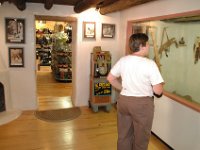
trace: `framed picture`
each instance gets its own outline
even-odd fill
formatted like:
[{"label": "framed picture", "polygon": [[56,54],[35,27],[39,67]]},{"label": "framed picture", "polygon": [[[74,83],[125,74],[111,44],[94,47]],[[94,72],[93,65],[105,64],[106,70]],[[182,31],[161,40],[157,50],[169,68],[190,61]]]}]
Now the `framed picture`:
[{"label": "framed picture", "polygon": [[23,48],[15,47],[10,47],[9,50],[9,67],[24,67],[24,55]]},{"label": "framed picture", "polygon": [[6,31],[5,29],[6,35],[6,43],[25,43],[25,21],[24,19],[14,18],[5,18],[5,27]]},{"label": "framed picture", "polygon": [[102,38],[114,38],[115,34],[115,24],[102,24]]},{"label": "framed picture", "polygon": [[96,26],[95,22],[83,22],[84,34],[84,38],[95,38],[96,36]]}]

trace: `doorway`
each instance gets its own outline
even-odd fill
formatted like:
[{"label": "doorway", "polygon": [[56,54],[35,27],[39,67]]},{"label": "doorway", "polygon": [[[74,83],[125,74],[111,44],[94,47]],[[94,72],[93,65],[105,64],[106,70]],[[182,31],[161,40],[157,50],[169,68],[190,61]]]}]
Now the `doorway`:
[{"label": "doorway", "polygon": [[35,29],[36,47],[35,51],[36,57],[36,80],[37,90],[38,110],[46,110],[68,108],[73,107],[72,96],[72,88],[73,90],[72,84],[73,80],[72,76],[73,68],[72,69],[73,48],[74,48],[72,39],[73,27],[76,23],[76,19],[71,17],[39,16],[35,16]]}]

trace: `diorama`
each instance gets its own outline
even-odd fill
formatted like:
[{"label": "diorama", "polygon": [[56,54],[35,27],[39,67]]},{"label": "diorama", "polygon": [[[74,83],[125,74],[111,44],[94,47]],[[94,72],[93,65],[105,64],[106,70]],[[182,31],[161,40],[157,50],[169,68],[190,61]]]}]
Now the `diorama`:
[{"label": "diorama", "polygon": [[200,29],[199,31],[200,23],[200,16],[195,15],[187,16],[155,20],[154,17],[153,21],[149,20],[134,22],[131,23],[132,33],[138,32],[142,32],[148,34],[149,38],[150,47],[150,51],[149,58],[154,59],[161,72],[162,75],[165,81],[164,90],[165,88],[166,93],[170,93],[170,97],[177,97],[192,103],[197,109],[199,112],[200,104],[200,92],[198,92],[199,87],[200,83],[200,42]]}]

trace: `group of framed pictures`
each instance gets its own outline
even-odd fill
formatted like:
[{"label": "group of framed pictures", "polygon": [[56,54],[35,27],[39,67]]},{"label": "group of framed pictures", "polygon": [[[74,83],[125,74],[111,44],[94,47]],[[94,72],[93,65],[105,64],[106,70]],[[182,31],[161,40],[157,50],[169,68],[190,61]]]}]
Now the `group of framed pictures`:
[{"label": "group of framed pictures", "polygon": [[[5,18],[5,21],[6,43],[21,44],[25,43],[25,19],[19,18]],[[10,47],[8,48],[9,60],[9,67],[24,67],[24,49],[23,47],[19,47],[15,46],[17,47]],[[83,22],[84,34],[84,38],[96,38],[96,23],[94,22]],[[115,24],[102,24],[102,38],[114,38],[115,34]]]},{"label": "group of framed pictures", "polygon": [[[17,18],[5,18],[5,32],[6,40],[5,38],[6,43],[17,44],[21,44],[25,43],[25,19]],[[13,46],[14,47],[9,47],[8,49],[9,63],[9,67],[24,67],[24,49],[23,47]]]},{"label": "group of framed pictures", "polygon": [[[83,22],[84,38],[96,38],[96,23],[94,22]],[[101,33],[102,38],[114,38],[115,34],[115,24],[104,24],[103,22],[102,27],[102,35]]]}]

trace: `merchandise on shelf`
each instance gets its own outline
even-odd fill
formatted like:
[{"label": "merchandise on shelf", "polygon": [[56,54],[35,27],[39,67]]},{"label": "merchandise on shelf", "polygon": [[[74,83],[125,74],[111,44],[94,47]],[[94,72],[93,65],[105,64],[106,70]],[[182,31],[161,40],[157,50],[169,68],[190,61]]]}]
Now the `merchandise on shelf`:
[{"label": "merchandise on shelf", "polygon": [[45,28],[42,30],[36,30],[36,56],[38,60],[39,58],[40,62],[40,66],[46,66],[51,64],[51,56],[52,44],[52,40],[51,35],[52,37],[52,31],[48,30],[50,29]]},{"label": "merchandise on shelf", "polygon": [[72,80],[72,56],[71,45],[68,43],[67,42],[69,38],[69,36],[64,32],[58,32],[52,36],[53,41],[53,45],[51,54],[52,58],[51,68],[56,80],[66,82],[71,82]]},{"label": "merchandise on shelf", "polygon": [[53,49],[52,54],[52,61],[51,68],[52,66],[52,71],[54,74],[56,80],[62,81],[71,82],[72,78],[72,66],[71,62],[72,52],[70,51],[54,51]]}]

